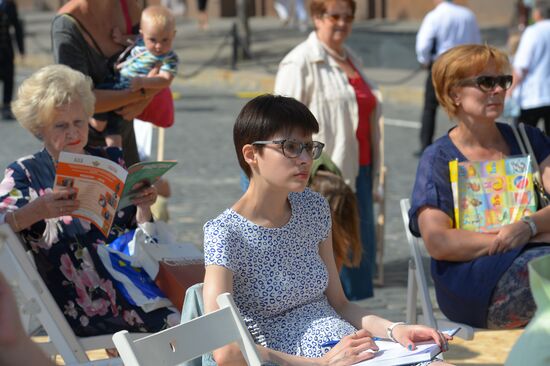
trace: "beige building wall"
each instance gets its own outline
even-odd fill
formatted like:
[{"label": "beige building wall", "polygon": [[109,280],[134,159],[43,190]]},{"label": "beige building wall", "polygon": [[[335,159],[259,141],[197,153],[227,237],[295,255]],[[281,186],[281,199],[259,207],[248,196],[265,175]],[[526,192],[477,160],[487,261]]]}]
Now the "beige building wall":
[{"label": "beige building wall", "polygon": [[19,11],[34,10],[55,10],[59,8],[63,4],[67,1],[65,0],[15,0],[18,6]]},{"label": "beige building wall", "polygon": [[[455,3],[466,6],[474,11],[480,25],[484,26],[496,25],[505,26],[511,24],[516,16],[516,8],[517,0],[455,0]],[[434,7],[434,0],[387,0],[387,19],[392,20],[404,20],[419,21],[423,19],[424,15]]]},{"label": "beige building wall", "polygon": [[[391,20],[421,21],[426,13],[434,7],[434,0],[356,0],[357,6],[356,19],[384,18]],[[483,26],[506,26],[512,24],[516,14],[516,4],[518,0],[454,0],[458,4],[465,5],[475,12],[479,22]],[[236,0],[208,0],[208,12],[211,17],[229,16],[235,16],[235,8]],[[16,0],[21,11],[33,9],[55,9],[66,0]],[[273,6],[274,0],[250,0],[250,15],[261,16],[276,16]],[[186,16],[193,17],[197,14],[197,0],[186,0],[187,8]],[[161,0],[137,0],[151,4],[158,4]]]}]

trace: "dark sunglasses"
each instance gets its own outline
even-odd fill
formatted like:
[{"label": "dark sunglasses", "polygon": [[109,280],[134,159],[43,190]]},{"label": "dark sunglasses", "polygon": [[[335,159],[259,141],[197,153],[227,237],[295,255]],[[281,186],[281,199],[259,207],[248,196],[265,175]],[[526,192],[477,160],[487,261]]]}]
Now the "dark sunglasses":
[{"label": "dark sunglasses", "polygon": [[347,14],[327,13],[326,13],[322,15],[324,17],[335,23],[341,20],[345,22],[346,23],[350,23],[354,21],[354,15]]},{"label": "dark sunglasses", "polygon": [[512,75],[487,76],[483,75],[475,78],[463,80],[459,85],[473,85],[477,87],[481,90],[487,92],[494,90],[497,85],[506,90],[510,88],[512,84],[513,80]]},{"label": "dark sunglasses", "polygon": [[311,158],[315,160],[320,157],[322,151],[325,145],[321,142],[315,141],[303,143],[294,140],[288,139],[282,139],[284,140],[264,141],[256,141],[251,144],[254,145],[259,145],[276,144],[281,145],[282,149],[283,155],[288,158],[295,158],[301,155],[302,151],[305,150]]}]

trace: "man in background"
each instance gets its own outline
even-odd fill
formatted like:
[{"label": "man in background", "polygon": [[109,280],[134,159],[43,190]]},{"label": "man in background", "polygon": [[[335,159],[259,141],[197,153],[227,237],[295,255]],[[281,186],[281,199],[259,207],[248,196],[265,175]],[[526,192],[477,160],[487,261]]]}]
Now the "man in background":
[{"label": "man in background", "polygon": [[520,112],[519,121],[532,126],[536,126],[539,120],[543,118],[546,134],[550,135],[550,0],[536,0],[533,9],[533,19],[535,23],[527,27],[521,37],[518,49],[515,55],[513,64],[514,72],[514,84],[507,93],[511,97],[513,89],[518,88],[514,95],[519,97]]},{"label": "man in background", "polygon": [[14,30],[18,48],[21,55],[24,55],[24,36],[22,26],[18,16],[16,3],[12,0],[0,0],[0,78],[3,83],[3,96],[2,117],[4,121],[15,120],[10,107],[13,93],[15,69],[14,64],[14,51],[12,41],[11,29]]},{"label": "man in background", "polygon": [[416,43],[416,50],[417,60],[428,69],[428,76],[426,81],[423,114],[422,112],[420,138],[421,148],[417,155],[421,155],[424,149],[432,143],[435,127],[435,119],[438,105],[432,81],[431,66],[438,56],[454,46],[465,44],[476,44],[481,43],[481,36],[474,12],[464,7],[455,4],[450,0],[434,0],[435,8],[426,15],[417,34]]},{"label": "man in background", "polygon": [[291,23],[295,23],[293,25],[297,26],[301,32],[306,32],[307,30],[308,14],[306,9],[304,0],[274,0],[274,7],[279,17],[285,26]]}]

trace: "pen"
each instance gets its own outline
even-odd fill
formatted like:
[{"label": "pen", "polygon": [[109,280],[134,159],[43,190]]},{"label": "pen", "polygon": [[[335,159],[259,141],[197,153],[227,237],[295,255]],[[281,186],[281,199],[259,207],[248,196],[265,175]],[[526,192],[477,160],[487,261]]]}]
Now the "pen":
[{"label": "pen", "polygon": [[[332,348],[333,347],[340,341],[338,340],[331,340],[321,344],[321,347],[325,348],[328,347]],[[454,328],[442,331],[442,333],[444,333],[448,335],[453,336],[462,328],[460,327],[456,327],[458,328]],[[380,341],[385,339],[378,337],[372,337],[373,342],[374,341]]]},{"label": "pen", "polygon": [[[333,347],[340,341],[338,340],[331,340],[321,344],[321,347],[325,348],[328,347],[332,348]],[[383,340],[382,338],[378,337],[372,337],[372,340],[375,341],[379,341]]]},{"label": "pen", "polygon": [[446,330],[444,330],[441,332],[450,336],[453,336],[461,330],[461,327],[458,327],[450,329]]}]

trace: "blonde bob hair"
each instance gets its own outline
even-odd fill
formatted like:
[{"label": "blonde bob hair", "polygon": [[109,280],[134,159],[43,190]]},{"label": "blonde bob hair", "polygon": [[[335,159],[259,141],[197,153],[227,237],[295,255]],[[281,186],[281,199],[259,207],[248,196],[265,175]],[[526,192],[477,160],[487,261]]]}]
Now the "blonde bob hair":
[{"label": "blonde bob hair", "polygon": [[45,125],[52,123],[52,119],[56,109],[76,101],[81,103],[84,111],[88,117],[93,115],[95,104],[95,97],[92,90],[93,84],[89,77],[64,65],[51,65],[42,68],[25,80],[18,89],[17,98],[12,104],[12,110],[19,123],[36,137],[40,138],[40,131]]},{"label": "blonde bob hair", "polygon": [[432,66],[432,79],[436,95],[438,101],[451,118],[456,117],[458,110],[458,106],[456,106],[452,97],[453,89],[459,85],[461,81],[480,74],[491,62],[495,65],[497,72],[502,73],[506,73],[510,72],[510,64],[507,55],[503,52],[489,45],[470,45],[463,45],[452,48],[441,55]]}]

